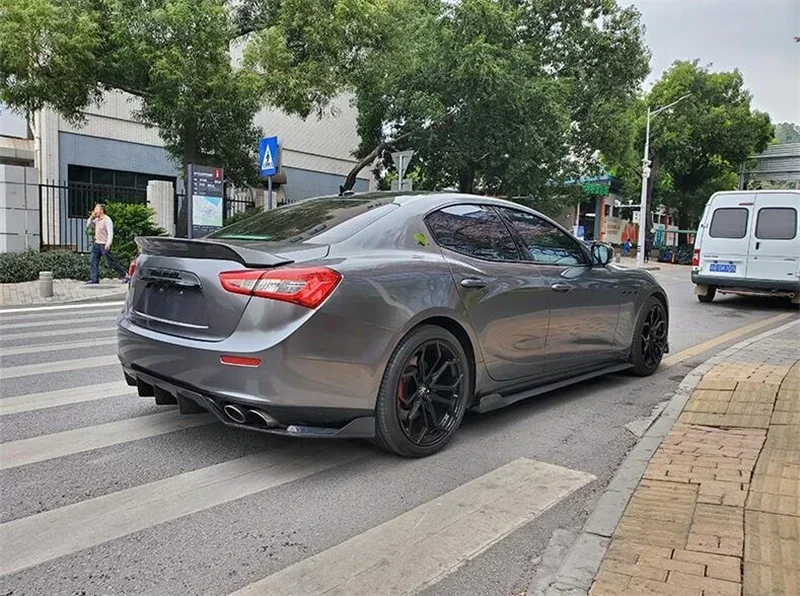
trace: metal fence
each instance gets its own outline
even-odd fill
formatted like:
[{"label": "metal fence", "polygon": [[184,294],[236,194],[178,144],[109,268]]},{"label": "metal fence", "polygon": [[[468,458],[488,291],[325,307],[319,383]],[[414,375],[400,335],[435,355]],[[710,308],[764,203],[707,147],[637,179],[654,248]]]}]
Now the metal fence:
[{"label": "metal fence", "polygon": [[123,203],[146,204],[146,189],[100,185],[83,183],[50,182],[39,185],[39,198],[41,233],[40,249],[44,250],[60,248],[80,252],[88,252],[91,246],[91,241],[86,231],[86,224],[90,213],[97,203]]},{"label": "metal fence", "polygon": [[[42,250],[65,249],[80,252],[89,252],[91,245],[91,240],[86,231],[86,224],[90,213],[97,203],[114,203],[147,204],[147,192],[145,188],[134,188],[70,182],[53,182],[39,185],[39,196],[41,235],[40,247]],[[223,205],[223,221],[227,222],[231,217],[254,207],[256,203],[251,189],[238,189],[226,184]],[[187,221],[187,206],[185,194],[175,192],[174,211],[177,237],[186,237]]]}]

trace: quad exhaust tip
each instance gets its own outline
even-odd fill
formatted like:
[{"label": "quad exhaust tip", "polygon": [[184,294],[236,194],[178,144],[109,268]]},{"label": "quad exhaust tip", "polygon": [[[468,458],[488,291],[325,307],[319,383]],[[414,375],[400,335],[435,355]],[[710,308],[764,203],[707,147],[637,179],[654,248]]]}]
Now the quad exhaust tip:
[{"label": "quad exhaust tip", "polygon": [[262,424],[267,427],[275,427],[279,426],[278,421],[274,419],[264,412],[259,410],[253,409],[248,410],[248,417],[255,418],[257,423]]},{"label": "quad exhaust tip", "polygon": [[241,424],[245,422],[246,418],[245,413],[237,406],[230,404],[224,406],[223,410],[228,417],[233,421]]}]

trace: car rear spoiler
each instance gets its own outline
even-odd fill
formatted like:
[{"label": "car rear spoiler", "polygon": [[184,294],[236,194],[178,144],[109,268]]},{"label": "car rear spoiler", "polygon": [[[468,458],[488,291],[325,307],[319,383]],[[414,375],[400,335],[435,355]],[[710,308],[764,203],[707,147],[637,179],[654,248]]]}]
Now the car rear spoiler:
[{"label": "car rear spoiler", "polygon": [[224,260],[237,262],[247,267],[272,267],[292,263],[294,260],[277,255],[262,251],[206,239],[184,239],[168,237],[137,237],[135,240],[141,254],[185,258]]}]

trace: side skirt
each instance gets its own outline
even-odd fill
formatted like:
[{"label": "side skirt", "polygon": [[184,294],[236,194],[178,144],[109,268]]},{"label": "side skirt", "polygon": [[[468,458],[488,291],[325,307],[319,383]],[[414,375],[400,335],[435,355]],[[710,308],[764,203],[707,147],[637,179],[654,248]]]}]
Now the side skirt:
[{"label": "side skirt", "polygon": [[496,393],[483,396],[471,410],[480,413],[484,413],[505,407],[522,400],[569,386],[597,377],[626,370],[632,368],[631,363],[616,364],[574,377],[504,396]]}]

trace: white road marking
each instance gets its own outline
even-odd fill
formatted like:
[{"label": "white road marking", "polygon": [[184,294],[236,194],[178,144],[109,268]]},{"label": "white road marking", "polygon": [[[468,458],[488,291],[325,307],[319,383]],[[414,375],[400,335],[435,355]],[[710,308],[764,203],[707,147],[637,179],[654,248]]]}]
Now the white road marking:
[{"label": "white road marking", "polygon": [[352,596],[382,594],[408,594],[424,589],[452,573],[459,567],[537,516],[571,493],[594,479],[590,474],[532,460],[520,458],[378,526],[237,591],[234,596],[336,594]]},{"label": "white road marking", "polygon": [[50,362],[28,365],[23,365],[4,368],[0,369],[0,379],[7,379],[28,376],[75,370],[119,364],[119,360],[116,354]]},{"label": "white road marking", "polygon": [[0,356],[8,356],[41,353],[63,350],[72,350],[88,348],[107,345],[116,345],[118,341],[115,336],[110,338],[101,338],[90,340],[74,342],[51,343],[31,345],[20,347],[15,346],[9,347],[4,347],[0,346]]},{"label": "white road marking", "polygon": [[56,305],[32,307],[13,308],[5,309],[0,309],[0,316],[7,314],[54,311],[72,310],[95,309],[108,308],[113,306],[124,307],[125,301],[118,301],[110,302],[99,301],[95,302],[70,305]]},{"label": "white road marking", "polygon": [[132,441],[183,430],[211,423],[215,419],[212,414],[192,415],[182,415],[176,410],[171,411],[50,434],[0,444],[0,470],[8,469]]},{"label": "white road marking", "polygon": [[43,331],[10,334],[4,333],[0,335],[0,339],[7,340],[32,339],[39,338],[48,338],[56,336],[69,336],[92,333],[99,333],[116,331],[116,325],[111,325],[107,326],[99,326]]},{"label": "white road marking", "polygon": [[88,318],[84,320],[76,320],[63,318],[59,320],[37,321],[6,324],[0,325],[0,331],[14,330],[19,329],[26,329],[59,325],[78,324],[83,324],[88,321],[94,323],[116,321],[119,317],[115,314],[114,316],[96,317]]},{"label": "white road marking", "polygon": [[112,382],[96,385],[79,387],[22,395],[0,399],[0,416],[8,415],[65,405],[73,404],[136,393],[135,388],[129,386],[124,382]]},{"label": "white road marking", "polygon": [[0,575],[10,574],[138,531],[312,475],[363,457],[366,452],[344,444],[332,445],[307,442],[292,444],[276,452],[262,452],[70,505],[9,522],[0,525],[0,542],[3,546],[3,555],[0,559]]},{"label": "white road marking", "polygon": [[71,312],[65,312],[61,311],[23,314],[17,314],[9,316],[4,316],[2,311],[0,311],[0,322],[14,322],[44,320],[54,320],[65,319],[71,321],[88,321],[97,316],[116,314],[121,315],[123,311],[122,307],[116,306],[111,308],[105,307],[99,307],[95,310],[91,311]]}]

